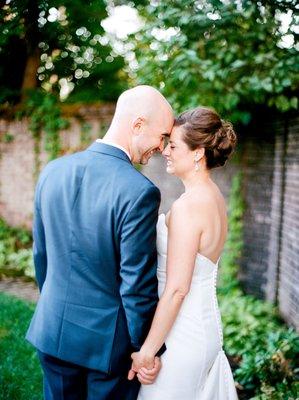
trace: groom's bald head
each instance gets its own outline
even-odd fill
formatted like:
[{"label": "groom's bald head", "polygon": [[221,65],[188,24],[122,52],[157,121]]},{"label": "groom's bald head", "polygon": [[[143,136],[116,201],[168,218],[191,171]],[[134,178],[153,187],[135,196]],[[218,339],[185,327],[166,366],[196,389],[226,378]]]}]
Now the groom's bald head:
[{"label": "groom's bald head", "polygon": [[121,94],[117,102],[114,119],[119,120],[124,120],[130,118],[135,118],[142,117],[148,120],[155,119],[159,113],[167,113],[172,115],[172,109],[170,105],[161,93],[153,87],[145,85],[141,85],[125,91]]},{"label": "groom's bald head", "polygon": [[112,123],[106,136],[122,145],[130,151],[133,162],[145,164],[155,151],[163,151],[165,136],[169,136],[174,122],[173,112],[171,106],[160,92],[151,86],[144,85],[140,85],[122,93],[117,101],[116,108]]}]

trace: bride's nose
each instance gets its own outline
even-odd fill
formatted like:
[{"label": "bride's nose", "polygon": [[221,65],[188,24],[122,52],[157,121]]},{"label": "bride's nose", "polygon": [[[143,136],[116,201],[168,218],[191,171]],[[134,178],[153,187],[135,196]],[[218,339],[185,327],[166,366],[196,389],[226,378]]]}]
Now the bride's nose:
[{"label": "bride's nose", "polygon": [[170,155],[169,148],[170,144],[169,146],[169,142],[163,151],[162,154],[162,155],[166,157]]}]

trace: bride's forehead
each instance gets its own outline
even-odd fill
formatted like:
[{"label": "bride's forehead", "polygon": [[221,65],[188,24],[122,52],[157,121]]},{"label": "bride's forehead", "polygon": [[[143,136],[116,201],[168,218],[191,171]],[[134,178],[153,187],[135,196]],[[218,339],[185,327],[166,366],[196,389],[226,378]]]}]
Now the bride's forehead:
[{"label": "bride's forehead", "polygon": [[172,141],[176,140],[180,140],[182,136],[183,131],[182,128],[183,127],[178,126],[174,126],[171,132],[170,136],[170,140]]}]

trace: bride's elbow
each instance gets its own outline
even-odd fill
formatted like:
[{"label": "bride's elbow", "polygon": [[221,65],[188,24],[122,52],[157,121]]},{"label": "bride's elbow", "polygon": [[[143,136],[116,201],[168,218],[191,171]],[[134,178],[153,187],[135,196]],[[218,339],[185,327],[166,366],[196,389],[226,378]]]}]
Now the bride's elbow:
[{"label": "bride's elbow", "polygon": [[181,289],[177,289],[174,294],[174,296],[179,302],[183,302],[189,291],[189,290],[182,288]]},{"label": "bride's elbow", "polygon": [[182,302],[185,298],[187,295],[189,291],[189,287],[185,286],[179,286],[181,287],[166,288],[165,292],[167,293],[164,293],[172,298],[170,299],[172,299],[177,302]]}]

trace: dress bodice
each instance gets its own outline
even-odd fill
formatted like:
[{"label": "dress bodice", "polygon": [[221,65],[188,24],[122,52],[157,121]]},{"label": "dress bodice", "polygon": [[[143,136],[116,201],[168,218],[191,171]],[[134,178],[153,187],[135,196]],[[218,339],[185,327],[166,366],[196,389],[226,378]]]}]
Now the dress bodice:
[{"label": "dress bodice", "polygon": [[[223,334],[221,324],[221,320],[216,293],[218,262],[216,264],[206,257],[198,253],[195,260],[195,265],[189,292],[185,298],[177,318],[179,320],[183,317],[198,319],[208,315],[214,315],[217,324],[218,338],[220,344],[222,345],[223,341]],[[167,241],[168,239],[168,227],[167,227],[164,214],[160,214],[157,225],[157,240],[158,262],[157,272],[159,297],[161,296],[164,290],[166,282]]]}]

